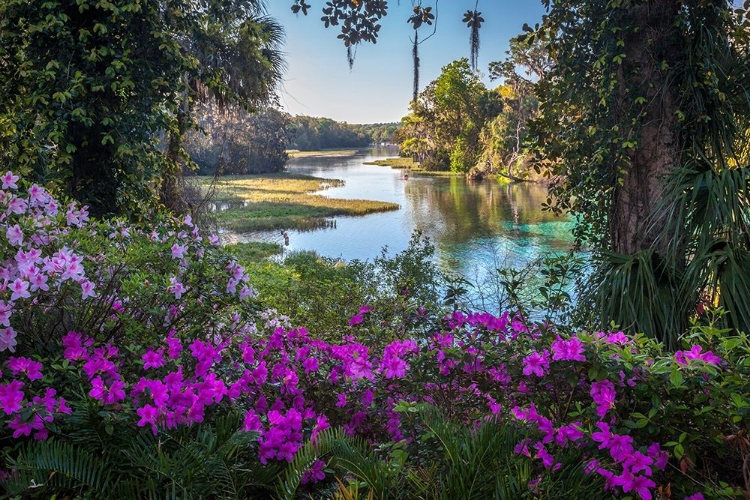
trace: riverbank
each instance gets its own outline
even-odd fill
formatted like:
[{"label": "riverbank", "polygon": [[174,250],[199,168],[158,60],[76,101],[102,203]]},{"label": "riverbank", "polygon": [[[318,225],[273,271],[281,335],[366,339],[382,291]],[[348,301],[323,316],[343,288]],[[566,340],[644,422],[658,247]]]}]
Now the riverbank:
[{"label": "riverbank", "polygon": [[199,177],[199,184],[203,192],[210,195],[210,199],[216,206],[215,216],[218,223],[230,231],[242,232],[264,230],[312,230],[330,225],[329,217],[342,216],[358,216],[399,209],[399,204],[368,200],[332,198],[313,193],[333,187],[342,186],[344,181],[283,172],[279,173],[242,176],[228,176],[219,178],[212,187],[213,177]]}]

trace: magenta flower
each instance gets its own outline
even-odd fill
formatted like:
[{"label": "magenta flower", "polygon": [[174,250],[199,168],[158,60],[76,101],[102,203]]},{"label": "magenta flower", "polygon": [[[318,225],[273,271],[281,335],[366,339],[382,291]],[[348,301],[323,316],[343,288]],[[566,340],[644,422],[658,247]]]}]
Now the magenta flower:
[{"label": "magenta flower", "polygon": [[688,364],[692,360],[699,360],[711,364],[719,364],[722,360],[711,351],[708,351],[702,354],[702,346],[698,345],[694,345],[689,351],[677,351],[675,354],[676,361],[681,364]]},{"label": "magenta flower", "polygon": [[16,379],[7,384],[0,384],[0,408],[4,411],[6,415],[11,415],[21,410],[24,397],[24,392],[22,391],[24,384]]},{"label": "magenta flower", "polygon": [[258,431],[262,429],[262,425],[259,417],[255,411],[250,410],[245,414],[243,426],[243,430],[247,432]]},{"label": "magenta flower", "polygon": [[616,398],[616,393],[614,385],[610,380],[602,380],[591,384],[590,394],[592,397],[594,402],[597,406],[597,414],[601,419],[614,406]]},{"label": "magenta flower", "polygon": [[696,493],[685,498],[685,500],[705,500],[703,495],[701,494],[703,493]]},{"label": "magenta flower", "polygon": [[163,350],[154,351],[153,349],[149,348],[146,353],[142,354],[142,359],[144,363],[143,367],[147,370],[153,368],[158,368],[165,365],[166,361],[163,356]]},{"label": "magenta flower", "polygon": [[577,361],[585,361],[586,359],[583,353],[584,347],[582,342],[577,337],[573,337],[566,341],[558,336],[551,346],[552,352],[552,359],[562,361],[566,360]]},{"label": "magenta flower", "polygon": [[323,461],[319,460],[314,463],[312,467],[308,469],[303,473],[300,483],[304,485],[307,484],[314,484],[324,479],[326,474],[323,471],[325,464]]},{"label": "magenta flower", "polygon": [[27,358],[21,357],[10,357],[7,362],[8,367],[14,375],[21,373],[26,374],[30,381],[37,380],[41,380],[43,377],[41,370],[43,366],[41,362],[36,362]]},{"label": "magenta flower", "polygon": [[155,436],[158,432],[156,422],[158,418],[159,414],[159,410],[155,407],[150,405],[145,405],[145,406],[136,410],[137,415],[141,417],[141,418],[137,424],[138,427],[143,427],[147,425],[151,425],[152,432]]},{"label": "magenta flower", "polygon": [[381,363],[381,368],[383,371],[386,379],[397,378],[403,378],[408,367],[408,363],[393,354],[392,356],[384,357]]},{"label": "magenta flower", "polygon": [[524,368],[523,369],[523,374],[527,376],[534,375],[538,377],[543,377],[549,368],[549,352],[545,349],[542,353],[534,352],[523,359]]}]

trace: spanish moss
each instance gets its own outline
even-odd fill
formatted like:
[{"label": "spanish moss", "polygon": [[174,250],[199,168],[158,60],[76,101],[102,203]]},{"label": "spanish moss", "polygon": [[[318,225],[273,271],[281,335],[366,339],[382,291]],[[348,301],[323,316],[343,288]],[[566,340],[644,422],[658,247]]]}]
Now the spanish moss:
[{"label": "spanish moss", "polygon": [[481,23],[485,21],[481,16],[481,12],[477,12],[476,5],[473,11],[470,10],[465,13],[463,22],[465,22],[470,29],[470,60],[472,71],[477,71],[478,63],[478,56],[480,45],[479,29],[481,28]]},{"label": "spanish moss", "polygon": [[[471,66],[473,71],[476,71],[478,66],[478,55],[480,46],[480,42],[479,31],[478,23],[473,23],[471,27],[470,42],[470,60]],[[476,10],[473,14],[477,15]]]}]

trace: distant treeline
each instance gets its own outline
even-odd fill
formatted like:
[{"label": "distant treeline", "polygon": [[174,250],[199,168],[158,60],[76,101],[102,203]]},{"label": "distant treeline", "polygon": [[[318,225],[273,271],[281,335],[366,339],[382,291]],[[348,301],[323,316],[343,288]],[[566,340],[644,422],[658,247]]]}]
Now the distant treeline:
[{"label": "distant treeline", "polygon": [[221,175],[276,172],[283,169],[288,159],[286,149],[311,150],[366,147],[372,144],[391,143],[395,132],[401,125],[397,123],[353,125],[324,118],[289,115],[271,107],[266,108],[254,113],[249,113],[241,109],[220,109],[215,106],[201,105],[198,111],[200,129],[188,134],[185,149],[200,175],[212,175],[218,171]]},{"label": "distant treeline", "polygon": [[389,143],[393,142],[393,134],[401,127],[399,123],[372,124],[358,125],[335,121],[328,118],[309,117],[301,116],[290,117],[291,123],[290,128],[291,134],[290,149],[311,150],[365,147],[372,144]]}]

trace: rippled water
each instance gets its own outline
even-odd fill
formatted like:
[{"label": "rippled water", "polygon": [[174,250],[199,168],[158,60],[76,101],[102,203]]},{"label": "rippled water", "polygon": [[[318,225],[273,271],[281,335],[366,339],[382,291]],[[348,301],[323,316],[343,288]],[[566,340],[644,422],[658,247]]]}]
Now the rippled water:
[{"label": "rippled water", "polygon": [[[326,189],[319,194],[330,197],[387,201],[399,204],[400,210],[360,217],[337,217],[332,227],[309,232],[289,231],[289,244],[284,251],[313,250],[324,256],[346,259],[372,259],[380,254],[382,247],[387,246],[391,255],[407,248],[412,232],[419,229],[435,244],[440,264],[474,280],[499,267],[520,267],[548,252],[564,252],[572,245],[571,222],[542,211],[540,206],[547,198],[546,187],[533,184],[500,185],[492,181],[472,182],[459,177],[437,177],[412,174],[404,181],[402,170],[363,164],[368,161],[388,157],[384,152],[372,151],[352,157],[327,157],[299,159],[289,165],[289,171],[346,181],[344,186]],[[254,233],[250,238],[283,242],[280,233]]]}]

